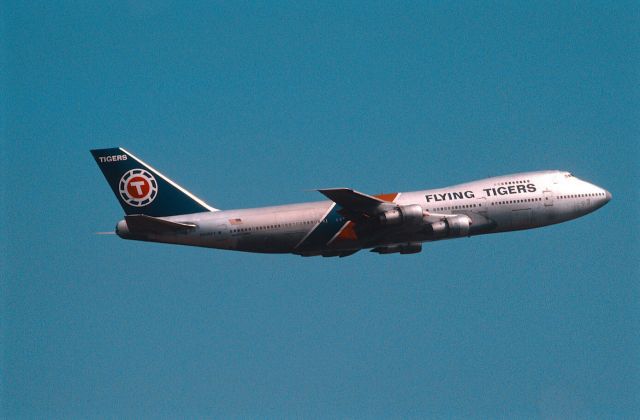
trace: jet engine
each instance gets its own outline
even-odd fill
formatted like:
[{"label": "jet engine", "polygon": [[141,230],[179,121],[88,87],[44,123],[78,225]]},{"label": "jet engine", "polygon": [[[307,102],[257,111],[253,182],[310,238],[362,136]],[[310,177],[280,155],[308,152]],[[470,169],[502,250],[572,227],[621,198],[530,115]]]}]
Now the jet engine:
[{"label": "jet engine", "polygon": [[[408,231],[422,231],[436,239],[455,237],[463,237],[469,235],[472,220],[466,215],[439,216],[431,215],[423,211],[422,207],[417,204],[412,204],[397,207],[379,214],[378,218],[374,219],[379,227],[393,227]],[[399,252],[388,249],[387,252]]]},{"label": "jet engine", "polygon": [[443,218],[443,219],[430,225],[433,230],[433,233],[436,238],[457,237],[468,236],[472,222],[468,216],[464,215],[459,215],[451,217]]},{"label": "jet engine", "polygon": [[423,216],[423,210],[421,206],[417,204],[410,205],[399,206],[392,210],[387,211],[379,215],[378,219],[380,226],[395,226],[418,227],[424,225]]}]

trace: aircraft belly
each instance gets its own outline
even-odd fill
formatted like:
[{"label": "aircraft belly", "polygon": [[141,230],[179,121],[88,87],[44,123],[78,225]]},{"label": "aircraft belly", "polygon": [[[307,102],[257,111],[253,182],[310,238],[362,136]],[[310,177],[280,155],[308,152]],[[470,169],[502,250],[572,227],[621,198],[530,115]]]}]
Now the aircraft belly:
[{"label": "aircraft belly", "polygon": [[532,208],[521,208],[519,209],[513,209],[511,212],[511,229],[524,229],[532,227]]},{"label": "aircraft belly", "polygon": [[304,232],[283,232],[279,233],[276,233],[260,235],[248,235],[237,240],[236,245],[237,250],[254,252],[271,253],[284,253],[291,252],[297,243],[302,239]]}]

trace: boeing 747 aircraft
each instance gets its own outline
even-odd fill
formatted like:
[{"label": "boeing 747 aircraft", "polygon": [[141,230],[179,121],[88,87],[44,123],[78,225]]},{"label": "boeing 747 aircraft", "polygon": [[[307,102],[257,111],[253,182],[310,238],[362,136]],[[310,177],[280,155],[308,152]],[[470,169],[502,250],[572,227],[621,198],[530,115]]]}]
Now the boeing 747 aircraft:
[{"label": "boeing 747 aircraft", "polygon": [[124,220],[118,221],[115,232],[122,238],[127,239],[262,253],[291,253],[303,256],[345,257],[364,249],[381,254],[408,254],[421,252],[423,242],[542,227],[578,218],[604,206],[611,198],[611,194],[604,189],[575,177],[569,172],[554,170],[529,172],[500,176],[437,189],[400,193],[369,195],[347,188],[318,189],[328,200],[316,202],[236,210],[220,210],[212,207],[121,147],[91,151],[125,213]]}]

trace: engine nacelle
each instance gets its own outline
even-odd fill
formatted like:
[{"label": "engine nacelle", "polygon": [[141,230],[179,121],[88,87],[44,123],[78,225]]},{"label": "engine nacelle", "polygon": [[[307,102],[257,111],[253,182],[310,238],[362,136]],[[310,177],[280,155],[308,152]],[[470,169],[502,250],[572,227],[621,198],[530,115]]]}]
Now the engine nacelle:
[{"label": "engine nacelle", "polygon": [[464,215],[456,215],[458,216],[448,217],[440,221],[431,224],[435,238],[458,237],[468,236],[472,222],[468,216]]},{"label": "engine nacelle", "polygon": [[390,210],[380,214],[378,220],[381,226],[400,226],[415,227],[423,225],[423,210],[421,206],[416,204],[411,205],[399,206],[396,209]]}]

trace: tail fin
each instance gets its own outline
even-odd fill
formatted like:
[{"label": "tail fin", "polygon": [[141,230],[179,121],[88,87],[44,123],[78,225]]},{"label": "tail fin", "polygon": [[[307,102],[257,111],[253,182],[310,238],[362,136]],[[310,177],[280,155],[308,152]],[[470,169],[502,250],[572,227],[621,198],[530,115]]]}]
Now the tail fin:
[{"label": "tail fin", "polygon": [[211,211],[218,211],[213,208],[148,165],[121,147],[104,149],[91,150],[92,154],[125,212],[126,215],[142,214],[155,217],[160,217]]}]

